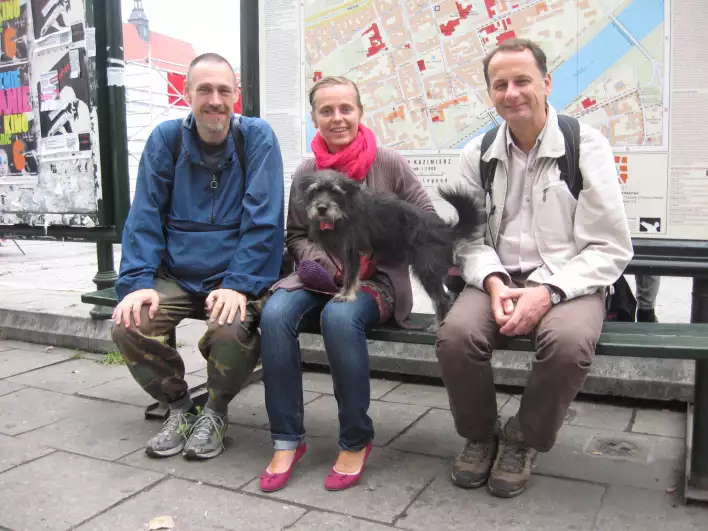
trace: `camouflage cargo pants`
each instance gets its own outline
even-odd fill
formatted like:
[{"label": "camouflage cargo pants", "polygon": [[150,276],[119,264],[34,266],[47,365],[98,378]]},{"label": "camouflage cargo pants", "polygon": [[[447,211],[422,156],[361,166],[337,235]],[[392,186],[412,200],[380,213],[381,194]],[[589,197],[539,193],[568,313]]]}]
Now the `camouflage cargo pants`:
[{"label": "camouflage cargo pants", "polygon": [[[148,306],[142,307],[140,327],[114,326],[112,336],[124,358],[133,377],[152,397],[161,402],[173,402],[183,397],[188,390],[188,385],[184,379],[185,371],[184,363],[179,353],[166,343],[170,332],[185,318],[204,318],[204,306],[206,298],[186,292],[173,280],[157,277],[155,281],[155,288],[161,297],[156,316],[152,319],[148,319]],[[240,312],[231,325],[208,322],[208,329],[197,345],[207,363],[207,386],[210,399],[216,404],[223,408],[235,397],[257,364],[260,353],[260,335],[257,328],[267,295],[259,299],[248,299],[246,321],[240,322]]]}]

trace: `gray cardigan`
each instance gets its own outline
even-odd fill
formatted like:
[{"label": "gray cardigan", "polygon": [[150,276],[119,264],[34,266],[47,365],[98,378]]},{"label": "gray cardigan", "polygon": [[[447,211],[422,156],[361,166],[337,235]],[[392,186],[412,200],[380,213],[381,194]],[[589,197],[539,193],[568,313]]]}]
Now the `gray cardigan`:
[{"label": "gray cardigan", "polygon": [[[385,191],[392,192],[402,199],[416,205],[425,210],[434,211],[432,203],[421,183],[403,156],[389,148],[378,146],[376,157],[366,177],[366,186],[375,191]],[[334,278],[337,268],[319,247],[308,239],[308,222],[303,205],[296,202],[293,197],[294,185],[291,189],[287,221],[287,229],[286,244],[289,252],[297,264],[304,260],[314,260],[324,267]],[[408,264],[377,264],[377,269],[388,276],[393,287],[395,304],[394,315],[396,322],[402,326],[407,326],[407,322],[413,306],[413,298]],[[284,288],[290,290],[299,289],[304,287],[296,272],[277,282],[272,289]],[[314,159],[306,159],[298,167],[293,177],[295,183],[300,176],[316,170]]]}]

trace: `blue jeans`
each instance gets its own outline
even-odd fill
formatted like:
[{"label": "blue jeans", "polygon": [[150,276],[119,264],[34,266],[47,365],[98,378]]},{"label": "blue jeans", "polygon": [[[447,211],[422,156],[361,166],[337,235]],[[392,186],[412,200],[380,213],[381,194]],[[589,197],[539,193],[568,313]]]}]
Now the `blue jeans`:
[{"label": "blue jeans", "polygon": [[354,302],[332,302],[330,296],[307,291],[278,289],[267,302],[261,314],[261,353],[266,406],[269,418],[271,433],[276,450],[292,450],[300,445],[305,435],[303,421],[304,413],[300,348],[298,338],[302,326],[311,326],[319,321],[332,375],[340,425],[339,445],[342,449],[356,451],[363,449],[375,436],[372,421],[367,412],[370,401],[369,359],[365,330],[379,322],[379,309],[373,297],[360,291]]}]

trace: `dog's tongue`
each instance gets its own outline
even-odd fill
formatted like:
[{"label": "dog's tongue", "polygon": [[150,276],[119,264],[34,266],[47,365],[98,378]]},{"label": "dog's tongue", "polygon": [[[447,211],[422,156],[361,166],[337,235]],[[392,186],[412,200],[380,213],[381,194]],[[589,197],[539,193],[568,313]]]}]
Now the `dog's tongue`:
[{"label": "dog's tongue", "polygon": [[320,224],[320,229],[323,230],[333,230],[334,228],[333,223],[332,223],[328,221],[321,221]]}]

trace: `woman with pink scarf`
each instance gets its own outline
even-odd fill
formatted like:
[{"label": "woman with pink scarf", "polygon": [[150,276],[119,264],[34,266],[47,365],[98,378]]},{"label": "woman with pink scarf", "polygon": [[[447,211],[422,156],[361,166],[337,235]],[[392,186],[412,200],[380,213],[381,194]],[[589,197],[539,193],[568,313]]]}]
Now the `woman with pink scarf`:
[{"label": "woman with pink scarf", "polygon": [[[287,223],[287,247],[297,266],[296,272],[276,283],[261,316],[261,353],[266,402],[275,452],[260,481],[261,491],[272,492],[285,487],[296,464],[306,453],[300,348],[298,338],[301,329],[319,322],[333,379],[339,419],[339,455],[323,482],[328,490],[342,490],[357,484],[373,446],[374,430],[368,411],[370,398],[369,357],[365,333],[367,329],[391,319],[404,326],[412,309],[413,299],[408,266],[404,264],[376,263],[362,258],[360,274],[363,283],[355,301],[349,302],[331,302],[341,283],[339,269],[318,246],[308,240],[308,224],[303,205],[293,201],[291,194]],[[318,169],[334,169],[376,191],[394,192],[403,199],[432,212],[433,207],[427,194],[405,159],[393,150],[377,145],[374,133],[362,124],[363,108],[357,86],[344,77],[327,77],[319,81],[310,92],[311,115],[318,132],[311,144],[315,158],[302,161],[293,178],[295,182],[302,175]]]}]

